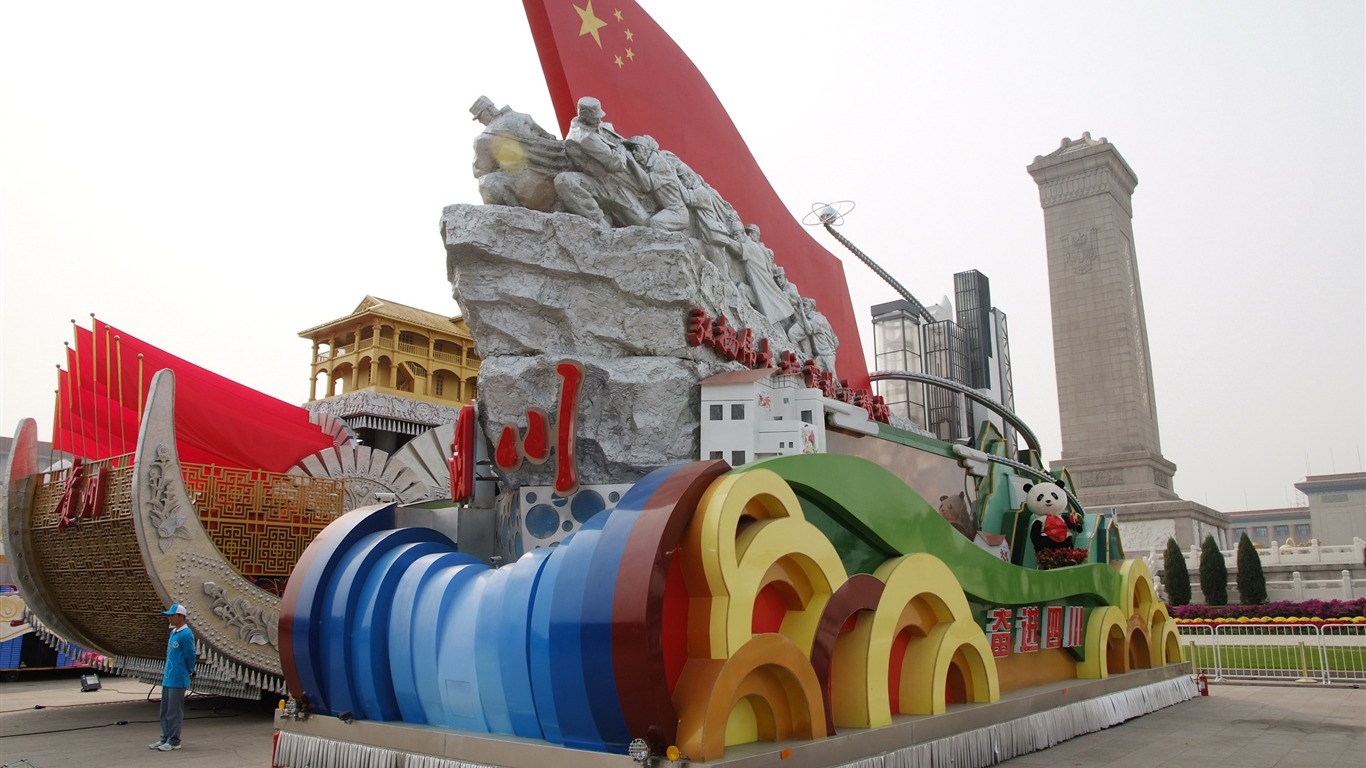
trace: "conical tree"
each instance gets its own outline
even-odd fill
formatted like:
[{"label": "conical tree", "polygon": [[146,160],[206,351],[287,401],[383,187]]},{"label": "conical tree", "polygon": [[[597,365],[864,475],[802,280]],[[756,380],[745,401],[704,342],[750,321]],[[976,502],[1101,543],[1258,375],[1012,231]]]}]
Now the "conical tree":
[{"label": "conical tree", "polygon": [[1184,553],[1173,538],[1169,538],[1164,557],[1164,563],[1162,579],[1167,595],[1167,602],[1169,606],[1180,606],[1189,604],[1191,600],[1191,588],[1190,575],[1185,562]]},{"label": "conical tree", "polygon": [[1227,570],[1223,555],[1213,536],[1209,534],[1203,543],[1199,560],[1200,584],[1207,605],[1222,606],[1227,604]]},{"label": "conical tree", "polygon": [[1260,558],[1250,539],[1245,532],[1240,538],[1237,555],[1237,587],[1241,604],[1258,605],[1267,602],[1266,582]]}]

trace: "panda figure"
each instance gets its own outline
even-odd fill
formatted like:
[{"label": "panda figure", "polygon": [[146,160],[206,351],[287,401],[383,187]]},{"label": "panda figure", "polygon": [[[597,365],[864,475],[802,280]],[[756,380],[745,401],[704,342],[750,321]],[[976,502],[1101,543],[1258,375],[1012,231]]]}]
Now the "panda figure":
[{"label": "panda figure", "polygon": [[1030,529],[1030,538],[1035,550],[1073,548],[1073,532],[1080,532],[1083,527],[1081,515],[1069,509],[1068,499],[1061,480],[1055,482],[1027,483],[1022,487],[1026,494],[1025,506],[1034,516]]}]

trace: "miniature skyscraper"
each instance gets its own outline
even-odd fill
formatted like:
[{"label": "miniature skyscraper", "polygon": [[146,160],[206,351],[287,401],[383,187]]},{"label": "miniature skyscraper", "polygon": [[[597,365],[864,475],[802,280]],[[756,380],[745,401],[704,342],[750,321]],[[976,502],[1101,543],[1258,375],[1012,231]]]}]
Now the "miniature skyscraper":
[{"label": "miniature skyscraper", "polygon": [[1027,169],[1038,185],[1044,213],[1062,442],[1062,463],[1071,471],[1080,501],[1092,511],[1114,507],[1124,526],[1126,548],[1160,550],[1170,536],[1186,549],[1212,532],[1220,539],[1227,526],[1220,515],[1207,507],[1181,500],[1171,486],[1176,465],[1162,457],[1143,304],[1134,245],[1131,198],[1138,178],[1116,149],[1103,138],[1095,141],[1085,132],[1079,140],[1063,139],[1057,151],[1038,157]]}]

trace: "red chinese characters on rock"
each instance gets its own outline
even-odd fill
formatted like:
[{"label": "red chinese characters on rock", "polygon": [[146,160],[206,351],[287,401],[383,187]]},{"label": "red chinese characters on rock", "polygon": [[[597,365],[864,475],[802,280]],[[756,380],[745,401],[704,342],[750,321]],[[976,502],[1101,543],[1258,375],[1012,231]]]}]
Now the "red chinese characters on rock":
[{"label": "red chinese characters on rock", "polygon": [[474,404],[467,404],[461,408],[457,415],[452,446],[452,454],[448,462],[451,498],[455,503],[467,503],[475,493],[475,459],[476,413]]},{"label": "red chinese characters on rock", "polygon": [[687,322],[686,338],[688,345],[708,347],[727,359],[739,362],[751,369],[775,368],[780,375],[802,375],[807,387],[820,389],[825,397],[852,404],[867,411],[871,419],[883,423],[890,423],[890,409],[881,397],[866,389],[852,389],[843,381],[837,380],[833,372],[822,370],[814,359],[801,360],[791,349],[775,353],[768,338],[755,339],[751,328],[735,328],[723,314],[714,318],[704,309],[695,307],[690,313]]},{"label": "red chinese characters on rock", "polygon": [[576,455],[577,414],[584,373],[583,364],[567,359],[557,364],[556,372],[560,379],[560,387],[555,424],[552,426],[549,414],[543,409],[532,407],[525,411],[527,426],[525,433],[520,432],[516,424],[507,423],[502,428],[494,450],[494,460],[498,467],[506,471],[516,471],[524,460],[534,465],[544,464],[553,454],[557,456],[553,485],[554,493],[566,497],[577,491],[579,484]]}]

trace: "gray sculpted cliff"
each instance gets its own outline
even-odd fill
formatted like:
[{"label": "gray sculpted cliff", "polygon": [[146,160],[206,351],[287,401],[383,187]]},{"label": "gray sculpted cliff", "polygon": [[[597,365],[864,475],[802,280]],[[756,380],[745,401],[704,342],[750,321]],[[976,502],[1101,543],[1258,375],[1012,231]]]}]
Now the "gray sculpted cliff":
[{"label": "gray sculpted cliff", "polygon": [[[789,349],[784,332],[743,301],[735,286],[706,256],[698,242],[685,234],[643,227],[601,228],[582,216],[501,206],[451,205],[442,217],[448,276],[481,355],[479,398],[484,430],[494,440],[507,422],[526,428],[525,409],[536,406],[555,416],[560,391],[555,365],[564,358],[578,360],[585,370],[576,443],[582,483],[626,482],[664,464],[696,460],[698,447],[698,381],[721,371],[743,367],[705,347],[689,346],[685,337],[690,310],[701,307],[713,317],[724,314],[733,326],[751,328],[756,338],[772,338],[777,349]],[[515,485],[550,483],[554,458],[542,466],[525,465],[508,479]]]},{"label": "gray sculpted cliff", "polygon": [[[526,430],[528,408],[544,409],[554,420],[559,393],[558,362],[571,358],[585,367],[575,439],[581,483],[628,483],[661,465],[697,459],[699,380],[744,365],[707,347],[688,345],[688,316],[696,307],[767,344],[774,356],[789,350],[797,361],[813,360],[833,377],[837,340],[827,320],[776,265],[756,226],[745,226],[736,211],[678,157],[647,136],[623,137],[614,132],[598,99],[584,96],[564,142],[554,139],[527,116],[481,97],[470,110],[485,127],[475,142],[475,174],[486,206],[452,205],[443,212],[442,226],[450,282],[482,356],[478,395],[484,432],[494,441],[508,424]],[[557,456],[541,465],[526,463],[506,476],[513,486],[550,483]]]}]

